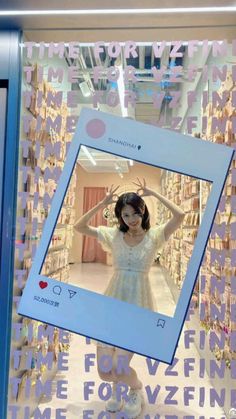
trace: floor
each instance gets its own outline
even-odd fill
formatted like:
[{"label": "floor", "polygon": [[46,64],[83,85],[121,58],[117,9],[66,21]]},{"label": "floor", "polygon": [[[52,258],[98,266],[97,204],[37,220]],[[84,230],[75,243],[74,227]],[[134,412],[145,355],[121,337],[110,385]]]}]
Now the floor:
[{"label": "floor", "polygon": [[[212,386],[207,374],[203,378],[199,378],[199,355],[193,344],[189,349],[185,347],[182,333],[175,357],[178,361],[170,373],[167,369],[167,364],[160,363],[154,375],[149,374],[147,359],[143,356],[135,355],[132,360],[131,365],[137,372],[139,377],[143,383],[144,393],[146,404],[139,418],[150,419],[227,419],[221,407],[216,403],[215,407],[210,405],[210,390]],[[99,413],[104,411],[104,402],[99,398],[98,391],[102,382],[98,376],[95,365],[89,372],[85,372],[84,360],[87,353],[96,353],[96,349],[93,343],[87,344],[85,338],[78,335],[72,335],[69,356],[69,369],[65,372],[59,371],[55,378],[54,388],[57,380],[67,380],[67,399],[56,398],[56,388],[51,399],[44,399],[39,406],[42,412],[46,407],[51,408],[52,418],[59,419],[69,419],[116,418],[115,414],[104,415]],[[108,282],[112,271],[111,267],[100,264],[87,264],[71,265],[71,283],[87,289],[102,293]],[[175,306],[170,290],[166,282],[165,274],[160,267],[156,266],[151,268],[150,277],[153,291],[155,296],[163,296],[156,303],[159,311],[169,315],[173,315]],[[92,393],[88,401],[84,400],[84,382],[95,382]],[[189,374],[189,378],[184,375],[184,367],[187,358],[194,358],[193,370]],[[147,394],[153,393],[160,389],[154,401],[148,400]],[[184,396],[188,391],[192,396],[189,400],[189,405],[184,404]],[[56,409],[65,409],[64,415],[56,415]],[[170,398],[169,386],[175,387],[175,391]],[[205,400],[200,407],[200,394]],[[89,414],[84,411],[94,411]],[[183,388],[192,388],[187,391]]]}]

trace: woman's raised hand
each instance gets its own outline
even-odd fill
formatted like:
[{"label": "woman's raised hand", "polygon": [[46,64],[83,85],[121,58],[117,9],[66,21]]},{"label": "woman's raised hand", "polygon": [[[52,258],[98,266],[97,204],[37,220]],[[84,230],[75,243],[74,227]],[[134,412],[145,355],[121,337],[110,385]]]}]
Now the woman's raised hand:
[{"label": "woman's raised hand", "polygon": [[136,191],[137,194],[142,197],[147,196],[151,196],[153,193],[154,192],[150,189],[146,187],[146,182],[144,178],[142,183],[139,178],[137,178],[137,182],[131,182],[134,184],[139,187],[138,188]]},{"label": "woman's raised hand", "polygon": [[110,188],[106,194],[105,198],[102,201],[103,204],[105,205],[109,205],[115,203],[119,197],[116,193],[115,195],[116,190],[118,189],[120,185],[119,185],[116,187],[112,184]]}]

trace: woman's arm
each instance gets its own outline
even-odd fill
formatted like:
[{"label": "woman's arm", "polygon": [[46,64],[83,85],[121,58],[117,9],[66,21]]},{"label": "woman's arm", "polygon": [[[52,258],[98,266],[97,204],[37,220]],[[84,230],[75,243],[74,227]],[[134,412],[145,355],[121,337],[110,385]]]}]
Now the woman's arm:
[{"label": "woman's arm", "polygon": [[166,241],[182,223],[185,216],[185,212],[179,207],[171,201],[159,193],[154,191],[152,191],[152,196],[154,196],[158,199],[172,212],[173,216],[167,223],[164,230],[165,237]]},{"label": "woman's arm", "polygon": [[104,205],[103,200],[100,202],[86,213],[75,222],[74,227],[75,231],[80,232],[80,233],[92,236],[97,237],[97,231],[96,227],[89,226],[88,223],[93,216],[102,208],[106,206]]},{"label": "woman's arm", "polygon": [[142,191],[141,196],[153,196],[160,200],[168,209],[172,212],[173,216],[167,223],[165,226],[165,239],[168,240],[168,239],[173,232],[179,227],[183,220],[185,215],[185,212],[179,207],[171,201],[162,195],[158,192],[152,190],[146,187],[146,182],[144,178],[143,181],[143,185],[139,179],[138,180],[139,184],[138,184],[134,182],[133,183],[140,187],[139,188],[137,192]]},{"label": "woman's arm", "polygon": [[100,201],[100,202],[81,217],[75,222],[74,227],[75,231],[88,235],[95,237],[97,237],[97,228],[95,227],[89,226],[88,224],[90,220],[100,209],[104,208],[108,205],[115,202],[114,198],[116,197],[115,191],[120,187],[113,188],[113,184],[109,191],[106,195],[104,199]]}]

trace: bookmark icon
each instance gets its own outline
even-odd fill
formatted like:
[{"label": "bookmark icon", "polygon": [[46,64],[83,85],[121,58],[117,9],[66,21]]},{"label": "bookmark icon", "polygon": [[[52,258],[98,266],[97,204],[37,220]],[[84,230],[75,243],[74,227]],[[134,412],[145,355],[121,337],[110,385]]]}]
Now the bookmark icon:
[{"label": "bookmark icon", "polygon": [[161,326],[163,329],[165,325],[165,320],[160,318],[159,317],[157,324],[157,326]]}]

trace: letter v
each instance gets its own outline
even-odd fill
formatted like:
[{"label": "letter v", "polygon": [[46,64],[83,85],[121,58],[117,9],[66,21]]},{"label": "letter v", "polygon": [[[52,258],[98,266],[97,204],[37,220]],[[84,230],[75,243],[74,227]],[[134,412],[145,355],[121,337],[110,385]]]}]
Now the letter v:
[{"label": "letter v", "polygon": [[155,375],[158,367],[159,365],[159,361],[154,361],[154,364],[152,364],[152,360],[150,358],[146,358],[146,362],[148,367],[149,374],[151,375]]},{"label": "letter v", "polygon": [[157,397],[161,387],[160,385],[157,385],[154,390],[152,394],[152,392],[150,387],[149,385],[145,387],[146,392],[148,400],[149,403],[151,404],[155,404]]}]

